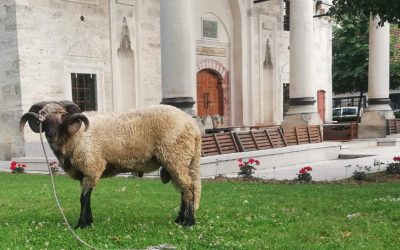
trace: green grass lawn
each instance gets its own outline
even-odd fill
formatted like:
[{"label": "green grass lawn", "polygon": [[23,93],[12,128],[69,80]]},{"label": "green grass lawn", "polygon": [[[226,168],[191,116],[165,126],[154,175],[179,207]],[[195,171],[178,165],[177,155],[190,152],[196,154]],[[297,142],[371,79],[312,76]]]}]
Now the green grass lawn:
[{"label": "green grass lawn", "polygon": [[[164,185],[158,180],[124,178],[102,179],[92,194],[92,206],[95,225],[87,229],[76,231],[80,237],[96,247],[115,249],[135,249],[167,244],[183,249],[332,249],[336,248],[357,249],[398,249],[400,245],[400,184],[395,182],[358,184],[275,184],[203,181],[203,194],[200,208],[197,214],[197,224],[191,228],[183,228],[172,223],[177,216],[180,198],[171,184]],[[51,194],[50,176],[0,173],[0,249],[84,249],[66,229]],[[61,203],[70,222],[74,226],[77,221],[80,207],[79,202],[80,189],[79,183],[63,176],[56,176],[56,184]]]}]

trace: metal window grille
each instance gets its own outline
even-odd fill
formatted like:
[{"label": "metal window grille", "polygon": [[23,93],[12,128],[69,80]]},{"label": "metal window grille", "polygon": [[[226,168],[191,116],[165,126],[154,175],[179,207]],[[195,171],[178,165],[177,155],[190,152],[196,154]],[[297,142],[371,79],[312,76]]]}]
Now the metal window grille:
[{"label": "metal window grille", "polygon": [[288,0],[284,0],[283,3],[283,27],[285,31],[290,31],[290,1]]},{"label": "metal window grille", "polygon": [[393,111],[398,112],[400,109],[400,93],[392,93],[394,94],[389,94],[390,102],[391,100],[390,105],[393,110]]},{"label": "metal window grille", "polygon": [[288,112],[289,108],[289,101],[290,97],[289,90],[289,85],[290,87],[289,83],[284,83],[283,86],[283,115],[284,115]]},{"label": "metal window grille", "polygon": [[[343,107],[354,106],[358,106],[359,98],[360,97],[356,97],[352,96],[354,97],[340,97],[334,98],[332,99],[333,103],[333,107]],[[366,100],[366,96],[363,96],[361,103],[361,107],[363,107],[365,108],[367,103]]]},{"label": "metal window grille", "polygon": [[96,79],[96,74],[89,74],[71,73],[72,94],[72,98],[73,102],[79,106],[82,111],[92,111],[97,110],[97,105],[96,84],[97,86]]}]

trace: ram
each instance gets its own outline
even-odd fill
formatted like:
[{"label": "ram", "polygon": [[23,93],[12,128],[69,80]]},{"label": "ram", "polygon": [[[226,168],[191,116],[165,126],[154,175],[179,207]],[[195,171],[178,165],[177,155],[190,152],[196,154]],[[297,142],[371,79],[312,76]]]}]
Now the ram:
[{"label": "ram", "polygon": [[148,173],[162,168],[160,173],[162,181],[166,183],[171,179],[173,184],[181,193],[181,203],[179,213],[175,222],[185,226],[191,226],[195,224],[195,212],[199,206],[201,191],[200,159],[201,155],[201,133],[194,119],[182,111],[174,107],[165,105],[158,105],[142,108],[132,112],[120,114],[114,114],[82,113],[79,107],[71,101],[51,101],[35,103],[20,119],[20,127],[22,131],[27,121],[33,132],[40,133],[40,123],[50,146],[65,172],[71,177],[81,183],[82,191],[80,199],[81,209],[80,216],[76,228],[85,228],[93,223],[90,201],[92,191],[100,178],[114,176],[120,173],[129,172]]}]

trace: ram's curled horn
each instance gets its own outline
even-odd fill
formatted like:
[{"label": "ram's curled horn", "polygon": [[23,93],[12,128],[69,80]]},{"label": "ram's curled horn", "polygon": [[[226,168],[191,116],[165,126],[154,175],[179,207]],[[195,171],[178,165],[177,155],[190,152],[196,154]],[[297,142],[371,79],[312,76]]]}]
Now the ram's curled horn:
[{"label": "ram's curled horn", "polygon": [[61,128],[67,130],[69,134],[73,134],[77,132],[80,128],[81,127],[81,123],[82,121],[85,125],[85,130],[86,132],[89,127],[89,122],[88,118],[84,115],[80,113],[75,113],[77,114],[73,114],[65,118],[62,124],[61,123]]},{"label": "ram's curled horn", "polygon": [[39,125],[39,117],[38,115],[39,111],[49,102],[40,102],[33,104],[29,110],[29,112],[24,114],[21,118],[20,121],[19,127],[22,132],[26,122],[28,122],[30,127],[35,133],[39,133],[40,132]]},{"label": "ram's curled horn", "polygon": [[62,100],[64,101],[59,101],[59,102],[63,107],[64,105],[64,107],[69,114],[82,113],[82,112],[78,105],[77,105],[71,101],[67,100]]},{"label": "ram's curled horn", "polygon": [[28,112],[23,115],[20,120],[19,127],[21,131],[23,130],[25,125],[28,120],[29,124],[29,125],[33,132],[38,133],[40,132],[39,123],[39,115],[36,113],[32,112]]},{"label": "ram's curled horn", "polygon": [[45,106],[49,103],[47,102],[40,102],[33,104],[29,110],[28,112],[33,112],[38,114],[40,110],[44,108],[44,106]]}]

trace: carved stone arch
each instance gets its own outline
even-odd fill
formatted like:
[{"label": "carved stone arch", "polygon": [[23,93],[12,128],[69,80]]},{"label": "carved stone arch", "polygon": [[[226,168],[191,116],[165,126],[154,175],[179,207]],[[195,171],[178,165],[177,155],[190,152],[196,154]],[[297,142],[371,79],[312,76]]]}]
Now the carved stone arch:
[{"label": "carved stone arch", "polygon": [[86,40],[80,40],[82,41],[75,42],[67,51],[67,57],[71,57],[75,58],[79,57],[80,58],[85,58],[91,60],[101,60],[102,58],[100,50],[97,47]]},{"label": "carved stone arch", "polygon": [[218,62],[218,61],[210,59],[205,59],[197,64],[197,73],[198,73],[202,70],[206,69],[210,70],[214,72],[219,76],[222,83],[223,96],[224,118],[224,123],[225,125],[229,125],[231,121],[231,90],[229,76],[229,72],[225,67],[225,66]]},{"label": "carved stone arch", "polygon": [[228,71],[226,70],[225,66],[218,62],[218,61],[210,59],[208,59],[201,61],[197,66],[197,72],[198,72],[204,69],[211,69],[215,71],[224,79],[226,78],[227,74]]}]

